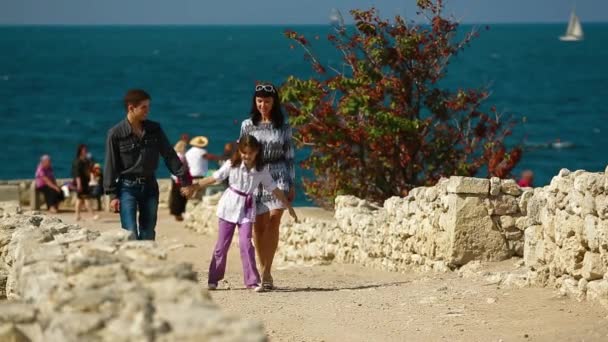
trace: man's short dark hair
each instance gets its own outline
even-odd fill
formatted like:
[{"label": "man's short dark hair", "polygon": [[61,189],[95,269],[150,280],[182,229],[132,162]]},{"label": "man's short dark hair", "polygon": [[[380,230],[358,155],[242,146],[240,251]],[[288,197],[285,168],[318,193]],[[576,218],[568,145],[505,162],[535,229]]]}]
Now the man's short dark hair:
[{"label": "man's short dark hair", "polygon": [[146,100],[150,100],[151,98],[149,94],[145,91],[141,89],[130,89],[132,90],[128,90],[124,98],[124,102],[125,110],[129,111],[128,110],[128,106],[130,105],[137,106],[141,103]]}]

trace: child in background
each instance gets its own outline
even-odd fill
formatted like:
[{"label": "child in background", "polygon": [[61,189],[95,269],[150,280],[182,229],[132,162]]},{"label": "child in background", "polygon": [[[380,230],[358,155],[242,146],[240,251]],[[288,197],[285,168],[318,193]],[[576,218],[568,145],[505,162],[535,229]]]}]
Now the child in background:
[{"label": "child in background", "polygon": [[[174,175],[170,175],[172,180],[169,200],[169,204],[170,214],[174,216],[177,221],[183,221],[183,215],[185,211],[188,199],[180,193],[181,183],[179,178]],[[187,144],[182,138],[175,144],[174,149],[178,156],[181,162],[185,165],[186,169],[186,178],[191,181],[192,179],[189,172],[188,167],[187,161],[185,157],[185,153]]]},{"label": "child in background", "polygon": [[243,268],[245,286],[259,292],[265,291],[260,282],[260,277],[256,265],[254,248],[251,241],[252,235],[252,226],[256,218],[253,194],[259,184],[275,195],[285,206],[293,218],[298,221],[297,215],[283,192],[278,188],[267,169],[262,166],[262,145],[252,135],[245,135],[240,140],[237,151],[233,155],[231,160],[225,162],[220,169],[211,176],[201,179],[194,183],[192,188],[181,190],[184,195],[189,196],[198,189],[229,179],[229,186],[223,194],[218,204],[217,213],[219,220],[219,234],[210,265],[208,283],[209,289],[216,289],[219,281],[224,278],[227,255],[236,225],[239,225],[239,241],[240,251]]},{"label": "child in background", "polygon": [[518,181],[517,184],[521,187],[533,187],[533,179],[534,175],[532,171],[530,170],[524,170],[521,175],[521,177]]},{"label": "child in background", "polygon": [[98,210],[101,210],[101,200],[103,193],[103,177],[101,169],[101,165],[99,163],[95,163],[91,169],[89,184],[90,193],[91,197],[97,201]]}]

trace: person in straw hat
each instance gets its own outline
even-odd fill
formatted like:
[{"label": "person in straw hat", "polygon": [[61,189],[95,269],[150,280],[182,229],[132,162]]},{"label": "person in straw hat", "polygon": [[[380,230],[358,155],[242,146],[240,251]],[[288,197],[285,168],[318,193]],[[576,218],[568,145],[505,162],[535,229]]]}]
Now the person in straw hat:
[{"label": "person in straw hat", "polygon": [[219,161],[221,158],[208,152],[205,148],[209,142],[208,138],[204,136],[196,136],[191,139],[189,143],[192,147],[188,150],[185,155],[186,160],[189,167],[190,174],[194,179],[203,178],[206,176],[208,169],[208,161],[211,160]]}]

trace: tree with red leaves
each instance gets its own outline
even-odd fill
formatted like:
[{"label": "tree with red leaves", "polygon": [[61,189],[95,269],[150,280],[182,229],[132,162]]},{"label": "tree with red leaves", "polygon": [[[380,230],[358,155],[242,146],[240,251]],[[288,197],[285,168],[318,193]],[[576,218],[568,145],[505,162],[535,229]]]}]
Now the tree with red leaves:
[{"label": "tree with red leaves", "polygon": [[508,177],[520,159],[522,151],[520,147],[507,148],[504,142],[515,122],[503,119],[493,106],[484,112],[482,105],[489,95],[486,89],[459,89],[454,91],[440,88],[437,83],[446,75],[446,67],[450,59],[459,52],[477,35],[471,31],[460,40],[454,39],[459,24],[442,16],[443,4],[442,0],[418,0],[419,13],[428,19],[430,25],[417,25],[398,16],[391,22],[381,19],[375,9],[350,11],[355,23],[353,30],[339,22],[335,27],[335,33],[327,37],[343,57],[344,71],[322,64],[313,53],[310,41],[296,32],[287,29],[285,35],[302,48],[318,76],[305,80],[290,76],[281,87],[282,100],[296,130],[295,138],[298,145],[308,147],[311,154],[302,162],[302,167],[314,171],[314,177],[304,180],[305,191],[317,204],[330,208],[336,195],[348,194],[378,202],[393,196],[405,195],[412,187],[433,185],[442,177],[453,175],[472,176],[485,169],[488,176]]}]

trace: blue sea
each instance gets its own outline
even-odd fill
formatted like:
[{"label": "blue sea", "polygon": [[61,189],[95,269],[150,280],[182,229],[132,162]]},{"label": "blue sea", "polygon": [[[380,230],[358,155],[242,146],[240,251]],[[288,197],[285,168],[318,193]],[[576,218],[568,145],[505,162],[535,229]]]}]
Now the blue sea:
[{"label": "blue sea", "polygon": [[[291,42],[283,36],[284,29],[291,28],[312,38],[317,35],[322,39],[312,41],[321,60],[335,66],[340,64],[340,59],[323,39],[332,29],[328,26],[283,27],[276,26],[0,26],[0,140],[4,143],[0,155],[0,179],[32,178],[40,155],[47,153],[52,156],[56,175],[68,179],[77,144],[86,142],[97,160],[103,161],[104,140],[107,129],[124,117],[121,99],[127,89],[136,87],[148,90],[152,96],[151,119],[160,121],[171,141],[176,141],[182,133],[209,136],[211,153],[220,153],[224,143],[237,137],[241,121],[248,116],[254,82],[260,80],[281,84],[290,74],[308,78],[312,72],[300,49],[290,49]],[[584,24],[585,41],[563,43],[557,38],[565,32],[565,24],[497,25],[479,26],[480,36],[451,62],[444,84],[449,88],[486,86],[493,93],[487,103],[519,122],[509,144],[525,143],[530,146],[516,170],[530,169],[535,172],[535,186],[547,185],[560,168],[603,171],[608,163],[608,105],[608,24]],[[297,205],[311,204],[300,191]],[[567,142],[562,148],[552,148],[550,142]],[[166,168],[161,164],[159,176],[168,176]],[[298,151],[298,160],[304,159],[305,151]],[[468,31],[474,26],[464,26]]]}]

